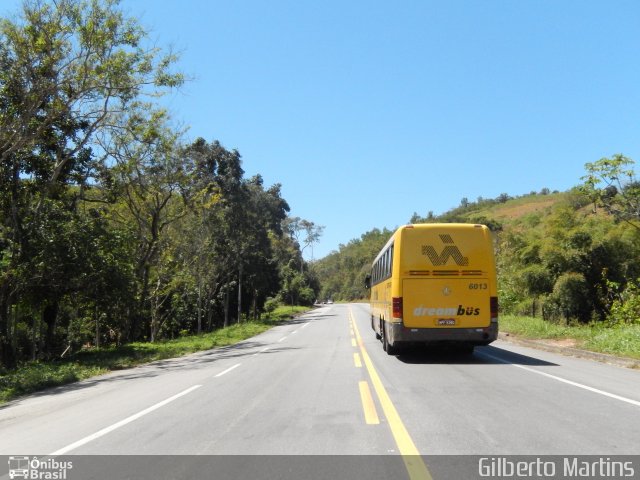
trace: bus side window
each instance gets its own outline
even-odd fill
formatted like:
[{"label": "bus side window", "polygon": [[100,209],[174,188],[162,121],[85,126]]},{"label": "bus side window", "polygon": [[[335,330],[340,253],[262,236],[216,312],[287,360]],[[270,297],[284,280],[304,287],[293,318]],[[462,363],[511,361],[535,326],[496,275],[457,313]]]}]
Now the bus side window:
[{"label": "bus side window", "polygon": [[390,270],[391,257],[390,255],[391,251],[392,250],[388,249],[385,255],[386,259],[385,264],[385,278],[389,278],[390,276],[391,268]]},{"label": "bus side window", "polygon": [[382,275],[382,279],[385,279],[386,277],[387,258],[387,252],[385,251],[382,257],[383,265]]}]

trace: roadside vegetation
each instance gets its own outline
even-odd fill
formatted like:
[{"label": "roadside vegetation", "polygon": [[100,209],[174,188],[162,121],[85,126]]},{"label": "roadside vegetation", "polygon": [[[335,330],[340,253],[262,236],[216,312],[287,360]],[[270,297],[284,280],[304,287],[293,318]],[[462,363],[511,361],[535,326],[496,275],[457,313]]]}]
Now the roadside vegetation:
[{"label": "roadside vegetation", "polygon": [[[640,183],[636,178],[634,161],[620,154],[585,165],[585,174],[577,186],[566,192],[552,192],[545,188],[516,198],[504,193],[493,199],[478,198],[475,202],[463,197],[459,206],[441,215],[429,212],[424,216],[414,214],[409,223],[463,222],[487,224],[494,233],[502,330],[535,338],[573,338],[580,348],[635,357],[640,357],[638,334],[640,327]],[[375,256],[391,235],[392,231],[373,229],[313,265],[322,286],[322,296],[330,295],[337,300],[351,300],[366,297],[364,279]]]},{"label": "roadside vegetation", "polygon": [[[16,14],[0,21],[0,303],[0,375],[13,375],[16,368],[32,364],[45,371],[53,367],[47,362],[90,350],[130,352],[149,360],[162,353],[147,343],[162,344],[164,349],[179,348],[163,341],[195,334],[211,334],[211,345],[219,341],[220,330],[239,323],[248,328],[279,304],[311,305],[319,293],[319,285],[301,253],[319,239],[323,229],[310,221],[289,215],[290,208],[278,184],[267,186],[260,175],[245,178],[240,152],[226,149],[218,140],[190,139],[158,102],[158,97],[176,90],[186,81],[174,52],[155,45],[137,19],[125,16],[117,0],[26,0]],[[73,366],[68,362],[59,376],[71,379]],[[29,384],[30,370],[25,370],[24,383]]]},{"label": "roadside vegetation", "polygon": [[503,315],[500,319],[500,330],[514,336],[524,338],[557,341],[558,345],[631,358],[640,359],[640,324],[627,324],[611,326],[596,321],[586,325],[574,324],[570,325],[553,323],[545,320],[540,317],[532,317],[508,315]]},{"label": "roadside vegetation", "polygon": [[0,376],[0,404],[20,396],[56,386],[60,386],[106,373],[110,371],[129,368],[155,361],[178,357],[205,350],[232,345],[259,334],[308,310],[306,306],[280,306],[262,319],[245,321],[201,335],[185,334],[174,339],[155,342],[132,342],[124,345],[95,348],[88,348],[68,358],[45,361],[26,362],[19,368]]}]

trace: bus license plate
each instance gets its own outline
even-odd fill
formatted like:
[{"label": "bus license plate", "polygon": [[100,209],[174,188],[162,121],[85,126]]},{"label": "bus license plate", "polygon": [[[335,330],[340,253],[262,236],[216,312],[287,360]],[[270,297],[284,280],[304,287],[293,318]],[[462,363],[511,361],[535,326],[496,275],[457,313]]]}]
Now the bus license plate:
[{"label": "bus license plate", "polygon": [[446,326],[454,326],[456,323],[455,319],[438,319],[437,324],[437,325]]}]

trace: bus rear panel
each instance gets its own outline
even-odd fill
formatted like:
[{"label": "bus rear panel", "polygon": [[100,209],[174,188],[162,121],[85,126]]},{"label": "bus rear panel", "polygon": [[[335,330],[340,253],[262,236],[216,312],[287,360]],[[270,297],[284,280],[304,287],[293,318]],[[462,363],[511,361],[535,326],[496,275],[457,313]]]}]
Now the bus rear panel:
[{"label": "bus rear panel", "polygon": [[469,224],[423,224],[404,226],[397,230],[375,260],[372,271],[371,291],[372,327],[381,338],[386,351],[394,351],[399,347],[412,344],[451,345],[470,351],[476,345],[486,345],[497,339],[498,327],[498,309],[496,276],[491,233],[486,226]]}]

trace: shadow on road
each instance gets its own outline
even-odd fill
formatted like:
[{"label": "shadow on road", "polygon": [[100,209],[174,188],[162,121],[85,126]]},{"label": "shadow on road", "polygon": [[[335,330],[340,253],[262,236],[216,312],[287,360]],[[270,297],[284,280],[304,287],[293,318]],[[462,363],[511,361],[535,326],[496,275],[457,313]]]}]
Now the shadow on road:
[{"label": "shadow on road", "polygon": [[[141,365],[112,370],[102,375],[83,380],[75,381],[71,380],[69,384],[49,388],[22,396],[1,405],[0,410],[8,408],[29,397],[43,397],[89,388],[99,384],[119,382],[144,378],[152,378],[167,372],[185,370],[194,370],[208,368],[216,361],[228,359],[239,359],[252,356],[259,352],[263,355],[271,355],[276,353],[297,350],[297,347],[277,346],[272,342],[266,343],[258,340],[248,339],[233,345],[212,348],[212,349],[193,353],[180,357],[169,358],[155,361]],[[297,325],[338,316],[328,313],[311,311],[297,317],[279,322],[274,322],[274,327],[285,325]],[[135,358],[135,351],[131,354]]]},{"label": "shadow on road", "polygon": [[303,324],[305,323],[332,317],[336,317],[338,315],[326,315],[308,315],[285,320],[279,323],[279,325],[292,325]]},{"label": "shadow on road", "polygon": [[474,354],[467,354],[444,349],[417,349],[404,352],[397,356],[398,361],[408,364],[449,364],[472,365],[509,365],[514,364],[528,366],[558,366],[557,364],[549,362],[536,358],[512,352],[507,350],[492,346],[476,347]]},{"label": "shadow on road", "polygon": [[168,372],[205,369],[210,367],[217,361],[228,359],[238,359],[255,355],[260,351],[260,355],[270,355],[287,351],[299,350],[297,347],[281,346],[276,346],[272,343],[266,343],[248,340],[240,343],[191,354],[182,357],[170,358],[120,370],[114,370],[106,374],[47,389],[22,396],[0,406],[0,411],[13,406],[28,398],[52,396],[85,389],[107,383],[124,382],[139,379],[156,377]]}]

